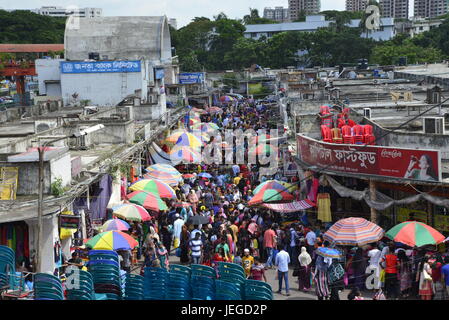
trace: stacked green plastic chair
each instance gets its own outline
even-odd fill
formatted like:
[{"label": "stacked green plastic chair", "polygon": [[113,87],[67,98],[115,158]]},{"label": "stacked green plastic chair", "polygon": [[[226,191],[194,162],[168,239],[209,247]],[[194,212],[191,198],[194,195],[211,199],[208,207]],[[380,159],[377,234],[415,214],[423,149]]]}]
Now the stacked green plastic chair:
[{"label": "stacked green plastic chair", "polygon": [[143,277],[139,275],[131,274],[127,274],[126,277],[125,296],[125,300],[143,300],[144,296],[144,277]]},{"label": "stacked green plastic chair", "polygon": [[235,284],[240,297],[242,300],[244,295],[243,290],[243,285],[246,279],[245,273],[243,267],[237,264],[232,263],[218,262],[218,279],[224,281],[229,282]]},{"label": "stacked green plastic chair", "polygon": [[215,300],[215,283],[216,273],[214,269],[210,267],[202,265],[193,264],[191,267],[191,281],[192,295],[192,299],[199,300]]},{"label": "stacked green plastic chair", "polygon": [[240,292],[238,288],[238,284],[222,280],[216,280],[215,283],[215,289],[216,287],[215,296],[215,300],[242,300]]},{"label": "stacked green plastic chair", "polygon": [[[95,293],[94,289],[93,278],[89,272],[77,269],[76,272],[74,271],[67,273],[67,280],[66,284],[67,298],[69,300],[107,300],[106,294]],[[72,277],[75,277],[74,281],[69,283]]]},{"label": "stacked green plastic chair", "polygon": [[144,300],[165,300],[167,295],[168,281],[169,281],[168,276],[169,274],[167,270],[162,268],[146,267],[144,270]]},{"label": "stacked green plastic chair", "polygon": [[105,294],[107,296],[107,300],[121,300],[123,295],[121,281],[120,265],[118,255],[115,251],[103,250],[91,250],[89,253],[88,269],[92,276],[95,293]]},{"label": "stacked green plastic chair", "polygon": [[16,265],[15,260],[15,255],[14,251],[10,248],[6,246],[0,246],[0,287],[7,286],[13,290],[17,289],[18,282],[16,278],[15,265]]},{"label": "stacked green plastic chair", "polygon": [[64,300],[64,295],[61,282],[59,278],[55,276],[48,274],[42,273],[38,273],[34,275],[34,300]]},{"label": "stacked green plastic chair", "polygon": [[273,300],[273,295],[271,286],[267,283],[261,281],[255,280],[245,280],[244,287],[244,300]]},{"label": "stacked green plastic chair", "polygon": [[191,270],[189,267],[173,264],[175,265],[170,265],[170,271],[168,277],[167,297],[166,295],[167,300],[191,300],[192,296],[192,292],[190,280]]}]

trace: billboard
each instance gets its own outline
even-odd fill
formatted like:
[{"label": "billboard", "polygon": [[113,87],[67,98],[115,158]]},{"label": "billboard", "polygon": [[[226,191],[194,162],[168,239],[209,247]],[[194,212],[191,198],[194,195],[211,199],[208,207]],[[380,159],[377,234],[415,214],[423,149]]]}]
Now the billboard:
[{"label": "billboard", "polygon": [[141,61],[93,61],[89,62],[77,61],[75,62],[61,62],[61,72],[66,74],[79,73],[107,73],[130,72],[141,72]]},{"label": "billboard", "polygon": [[442,181],[441,160],[441,156],[439,150],[426,150],[408,149],[378,146],[363,146],[326,143],[298,134],[297,137],[297,149],[298,157],[304,162],[330,171],[357,174],[364,174],[406,179],[426,181]]},{"label": "billboard", "polygon": [[204,73],[180,73],[179,76],[179,83],[182,84],[200,84],[204,82]]}]

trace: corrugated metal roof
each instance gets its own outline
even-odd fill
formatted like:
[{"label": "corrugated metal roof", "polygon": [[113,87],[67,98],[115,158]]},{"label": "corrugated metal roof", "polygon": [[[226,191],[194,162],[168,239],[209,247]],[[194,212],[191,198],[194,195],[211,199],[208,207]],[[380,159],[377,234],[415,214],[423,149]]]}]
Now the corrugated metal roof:
[{"label": "corrugated metal roof", "polygon": [[60,51],[64,50],[64,44],[0,44],[0,52],[3,53],[46,53],[50,51]]}]

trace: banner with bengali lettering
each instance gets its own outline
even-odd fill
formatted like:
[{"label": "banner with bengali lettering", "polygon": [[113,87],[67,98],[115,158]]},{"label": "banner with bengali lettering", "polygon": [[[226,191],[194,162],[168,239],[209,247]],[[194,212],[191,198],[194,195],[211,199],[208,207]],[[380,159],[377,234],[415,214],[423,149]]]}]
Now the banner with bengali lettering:
[{"label": "banner with bengali lettering", "polygon": [[71,61],[69,62],[61,62],[61,73],[106,73],[129,72],[141,72],[141,61]]},{"label": "banner with bengali lettering", "polygon": [[377,146],[364,146],[326,143],[298,134],[297,137],[297,153],[299,158],[306,164],[330,171],[357,174],[364,174],[415,180],[428,181],[441,181],[441,156],[438,150],[409,149]]}]

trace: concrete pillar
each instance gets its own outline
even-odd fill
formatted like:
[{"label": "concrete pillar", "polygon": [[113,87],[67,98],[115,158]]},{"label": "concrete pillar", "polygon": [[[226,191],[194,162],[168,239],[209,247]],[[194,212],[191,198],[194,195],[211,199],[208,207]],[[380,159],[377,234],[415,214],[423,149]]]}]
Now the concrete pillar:
[{"label": "concrete pillar", "polygon": [[[376,185],[375,181],[371,180],[369,180],[370,198],[371,200],[375,201],[376,199]],[[377,219],[378,217],[377,210],[373,208],[370,208],[371,213],[371,217],[370,219],[373,223],[377,224]]]},{"label": "concrete pillar", "polygon": [[55,261],[54,248],[55,240],[59,239],[58,220],[58,215],[54,215],[50,217],[44,217],[43,222],[43,231],[42,248],[40,248],[42,253],[43,260],[41,264],[42,268],[42,272],[48,273],[49,272],[53,274],[56,266]]},{"label": "concrete pillar", "polygon": [[118,170],[115,175],[117,179],[113,179],[112,184],[112,192],[110,200],[107,207],[111,208],[122,203],[121,198],[121,183],[120,176],[121,178],[120,170]]}]

